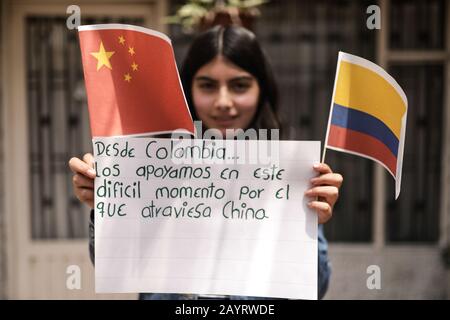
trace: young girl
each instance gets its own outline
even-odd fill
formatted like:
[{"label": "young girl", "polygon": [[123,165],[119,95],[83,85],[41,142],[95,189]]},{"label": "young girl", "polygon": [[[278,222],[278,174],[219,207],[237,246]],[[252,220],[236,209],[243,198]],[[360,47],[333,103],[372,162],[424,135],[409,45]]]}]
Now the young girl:
[{"label": "young girl", "polygon": [[[201,120],[204,128],[215,128],[221,131],[225,139],[226,129],[281,129],[277,113],[277,88],[269,65],[253,33],[241,27],[226,27],[218,26],[202,34],[194,41],[188,53],[181,70],[181,79],[188,104],[194,120]],[[331,217],[343,179],[341,175],[333,172],[329,166],[323,163],[313,166],[319,175],[311,180],[311,188],[305,194],[312,199],[308,205],[317,212],[320,224],[327,222]],[[93,158],[91,154],[85,154],[82,160],[74,157],[69,161],[69,165],[74,174],[73,178],[74,192],[78,199],[93,208],[94,204],[94,184],[95,172],[92,168]],[[318,235],[318,286],[319,298],[323,297],[328,287],[330,272],[327,254],[327,245],[321,224]],[[143,293],[141,299],[199,299],[197,295]],[[94,252],[94,236],[93,211],[92,209],[90,231],[90,250],[92,260]],[[256,299],[253,297],[228,297],[232,299]]]}]

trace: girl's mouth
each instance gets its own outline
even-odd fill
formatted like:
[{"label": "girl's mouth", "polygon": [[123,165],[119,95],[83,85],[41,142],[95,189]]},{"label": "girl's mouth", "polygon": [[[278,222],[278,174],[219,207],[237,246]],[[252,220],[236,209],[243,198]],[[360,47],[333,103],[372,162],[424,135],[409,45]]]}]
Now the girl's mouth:
[{"label": "girl's mouth", "polygon": [[214,120],[218,123],[223,126],[227,126],[232,124],[233,123],[235,119],[231,117],[215,117]]}]

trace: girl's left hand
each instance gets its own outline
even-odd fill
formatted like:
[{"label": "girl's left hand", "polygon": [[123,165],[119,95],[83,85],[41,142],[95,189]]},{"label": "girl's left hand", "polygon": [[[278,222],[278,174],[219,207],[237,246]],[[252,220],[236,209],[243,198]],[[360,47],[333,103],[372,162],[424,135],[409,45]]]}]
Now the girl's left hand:
[{"label": "girl's left hand", "polygon": [[318,197],[318,199],[309,202],[307,207],[313,208],[318,214],[319,225],[325,223],[332,217],[333,212],[333,208],[339,196],[339,189],[343,183],[343,179],[342,175],[333,172],[329,166],[325,163],[321,163],[313,166],[314,170],[320,174],[319,176],[311,179],[312,188],[306,191],[305,195],[309,197]]}]

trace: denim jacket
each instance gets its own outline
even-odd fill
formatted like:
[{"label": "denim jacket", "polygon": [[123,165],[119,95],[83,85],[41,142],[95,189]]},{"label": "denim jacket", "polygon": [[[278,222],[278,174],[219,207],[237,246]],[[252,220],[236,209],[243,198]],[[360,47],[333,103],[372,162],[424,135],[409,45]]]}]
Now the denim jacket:
[{"label": "denim jacket", "polygon": [[[323,230],[323,226],[319,224],[318,231],[318,298],[322,299],[327,291],[331,272],[330,264],[328,258],[328,245]],[[142,300],[197,300],[199,296],[194,294],[184,294],[150,293],[141,293],[138,297]],[[94,264],[95,260],[94,255],[95,251],[94,234],[95,236],[94,215],[94,210],[91,210],[89,229],[89,250],[92,263]],[[229,300],[259,300],[272,299],[270,298],[254,297],[244,296],[229,296]]]}]

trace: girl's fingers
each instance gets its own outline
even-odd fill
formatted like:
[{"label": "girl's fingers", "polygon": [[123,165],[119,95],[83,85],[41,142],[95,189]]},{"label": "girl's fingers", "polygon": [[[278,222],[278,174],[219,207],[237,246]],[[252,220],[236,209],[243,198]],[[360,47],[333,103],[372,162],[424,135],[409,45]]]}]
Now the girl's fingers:
[{"label": "girl's fingers", "polygon": [[315,187],[305,192],[306,196],[318,198],[317,201],[328,204],[331,208],[333,208],[338,198],[339,194],[338,188],[333,186],[318,186],[320,187]]},{"label": "girl's fingers", "polygon": [[92,179],[94,179],[96,175],[96,173],[94,169],[87,163],[79,159],[79,158],[74,157],[69,160],[69,166],[73,173],[77,174],[81,174]]},{"label": "girl's fingers", "polygon": [[332,199],[337,199],[339,192],[338,188],[334,186],[317,186],[310,189],[305,192],[305,195],[311,197],[323,197],[327,199],[331,198]]},{"label": "girl's fingers", "polygon": [[88,178],[81,174],[75,174],[73,177],[73,183],[75,187],[84,188],[88,188],[93,189],[94,187],[94,180],[90,178]]},{"label": "girl's fingers", "polygon": [[343,182],[343,178],[342,175],[335,173],[326,173],[328,174],[323,174],[310,180],[313,186],[328,185],[334,186],[340,188]]},{"label": "girl's fingers", "polygon": [[86,153],[83,157],[83,161],[89,165],[89,166],[93,168],[94,166],[94,158],[92,154],[90,153]]},{"label": "girl's fingers", "polygon": [[330,205],[326,202],[318,201],[312,201],[308,203],[308,207],[316,211],[318,215],[318,220],[319,224],[322,224],[328,221],[332,216],[332,209]]},{"label": "girl's fingers", "polygon": [[83,156],[83,160],[78,158],[74,157],[69,160],[69,166],[71,170],[74,174],[73,179],[74,192],[76,197],[82,202],[88,205],[90,208],[94,208],[94,180],[96,176],[95,170],[93,169],[94,161],[92,154],[87,153]]},{"label": "girl's fingers", "polygon": [[321,174],[332,173],[332,171],[330,167],[327,164],[323,163],[320,163],[313,165],[313,169],[316,171]]},{"label": "girl's fingers", "polygon": [[94,194],[93,189],[82,188],[78,188],[75,193],[77,198],[82,202],[86,204],[91,208],[94,208]]},{"label": "girl's fingers", "polygon": [[87,201],[86,204],[92,209],[94,209],[94,204],[95,206],[94,200],[89,200],[91,201]]},{"label": "girl's fingers", "polygon": [[343,179],[342,175],[333,172],[329,165],[321,163],[313,166],[314,170],[320,174],[319,176],[311,179],[311,183],[313,187],[305,192],[305,196],[314,197],[317,199],[310,202],[307,205],[318,213],[318,220],[320,224],[327,222],[332,216],[333,208],[339,196],[339,189],[343,183]]},{"label": "girl's fingers", "polygon": [[79,200],[84,201],[94,200],[94,193],[93,189],[85,188],[79,188],[77,191],[77,195],[79,199]]}]

